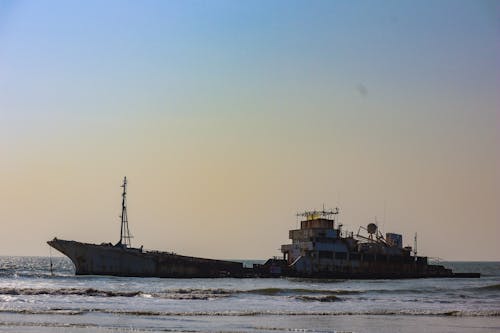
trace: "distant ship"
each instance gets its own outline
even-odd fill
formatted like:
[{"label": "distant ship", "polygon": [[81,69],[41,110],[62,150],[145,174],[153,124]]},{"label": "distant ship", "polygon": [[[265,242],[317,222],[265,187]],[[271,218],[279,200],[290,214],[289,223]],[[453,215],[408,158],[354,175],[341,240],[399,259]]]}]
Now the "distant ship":
[{"label": "distant ship", "polygon": [[285,244],[280,248],[284,258],[271,258],[263,264],[256,264],[251,268],[244,267],[241,262],[210,259],[185,256],[169,252],[153,251],[143,251],[142,247],[134,249],[131,245],[131,237],[128,226],[126,194],[127,194],[127,180],[125,176],[123,184],[120,240],[116,243],[91,244],[55,238],[47,243],[71,259],[75,267],[75,275],[100,275],[179,278],[264,277],[290,277],[360,279],[382,279],[445,277],[480,277],[480,273],[455,273],[441,265],[429,265],[427,257],[417,256],[416,249],[402,246],[402,235],[388,232],[384,237],[375,223],[371,223],[365,228],[361,227],[356,234],[343,232],[341,224],[336,225],[335,217],[339,214],[339,210],[308,211],[296,215],[302,219],[300,229],[290,230],[289,234],[292,244]]}]

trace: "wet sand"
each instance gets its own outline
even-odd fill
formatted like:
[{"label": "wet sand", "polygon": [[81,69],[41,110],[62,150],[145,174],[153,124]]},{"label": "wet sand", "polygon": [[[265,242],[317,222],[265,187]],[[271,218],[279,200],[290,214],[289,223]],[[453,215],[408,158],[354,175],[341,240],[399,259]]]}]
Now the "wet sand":
[{"label": "wet sand", "polygon": [[83,332],[87,333],[108,332],[277,332],[281,331],[286,332],[294,331],[305,332],[370,333],[374,332],[395,333],[408,333],[437,332],[441,333],[500,332],[500,317],[465,317],[443,316],[385,316],[381,315],[313,316],[262,316],[245,318],[241,317],[222,316],[218,317],[178,317],[174,318],[162,317],[150,317],[130,319],[117,316],[90,315],[77,318],[73,316],[55,316],[34,315],[30,316],[15,314],[1,314],[0,319],[0,332]]}]

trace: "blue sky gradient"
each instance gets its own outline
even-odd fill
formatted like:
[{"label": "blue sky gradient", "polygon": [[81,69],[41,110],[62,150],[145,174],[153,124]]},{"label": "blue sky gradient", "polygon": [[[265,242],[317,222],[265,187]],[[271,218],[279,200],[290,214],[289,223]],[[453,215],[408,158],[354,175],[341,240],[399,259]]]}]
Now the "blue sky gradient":
[{"label": "blue sky gradient", "polygon": [[[293,227],[295,210],[341,204],[345,224],[355,229],[377,216],[390,231],[403,232],[409,237],[418,230],[428,254],[453,259],[499,259],[500,248],[493,236],[499,234],[500,164],[500,59],[500,6],[498,1],[164,1],[1,1],[0,6],[0,181],[4,190],[0,198],[0,218],[12,227],[13,236],[0,238],[0,254],[34,254],[44,250],[44,241],[54,236],[100,242],[116,236],[116,189],[126,173],[137,193],[131,214],[131,227],[140,241],[150,247],[224,258],[228,248],[252,238],[262,238],[263,245],[260,249],[240,248],[228,257],[262,257],[273,255],[280,242],[286,242],[287,229]],[[457,245],[469,240],[481,244],[471,253]],[[458,244],[441,244],[441,239],[451,231]],[[32,245],[20,251],[16,243],[20,238]],[[470,236],[471,220],[481,232]],[[52,193],[40,198],[33,187]],[[34,228],[28,237],[20,226]],[[261,236],[261,228],[268,228],[265,238]]]}]

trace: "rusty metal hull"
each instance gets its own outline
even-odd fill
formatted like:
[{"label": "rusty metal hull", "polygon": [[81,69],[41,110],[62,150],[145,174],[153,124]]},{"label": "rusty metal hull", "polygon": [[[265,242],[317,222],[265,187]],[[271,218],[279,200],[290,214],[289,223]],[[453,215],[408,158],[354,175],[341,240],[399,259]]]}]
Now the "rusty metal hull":
[{"label": "rusty metal hull", "polygon": [[419,278],[476,278],[481,276],[477,273],[455,273],[439,265],[430,265],[426,263],[400,263],[396,264],[378,263],[362,264],[355,270],[347,266],[330,267],[330,270],[320,270],[308,271],[298,270],[284,260],[270,259],[263,265],[254,265],[253,269],[243,267],[243,263],[184,256],[172,253],[153,251],[143,251],[139,249],[113,245],[109,243],[98,245],[58,239],[54,237],[48,244],[68,257],[74,263],[76,275],[100,275],[175,278],[195,278],[252,277],[274,278],[279,277],[291,277],[321,279],[396,279]]},{"label": "rusty metal hull", "polygon": [[53,240],[46,242],[52,247],[69,257],[75,266],[75,274],[80,275],[102,275],[148,277],[183,278],[205,278],[228,277],[242,277],[246,273],[242,263],[185,256],[164,252],[148,251],[109,244],[91,244],[54,238]]},{"label": "rusty metal hull", "polygon": [[426,263],[418,264],[414,262],[411,264],[391,264],[377,263],[374,265],[358,265],[358,269],[354,270],[350,269],[349,262],[344,262],[345,266],[334,266],[329,270],[302,271],[297,269],[292,265],[288,265],[287,261],[282,259],[273,258],[268,260],[265,264],[254,265],[254,275],[260,277],[290,277],[312,279],[398,279],[431,278],[480,278],[480,273],[455,273],[441,265],[430,265]]}]

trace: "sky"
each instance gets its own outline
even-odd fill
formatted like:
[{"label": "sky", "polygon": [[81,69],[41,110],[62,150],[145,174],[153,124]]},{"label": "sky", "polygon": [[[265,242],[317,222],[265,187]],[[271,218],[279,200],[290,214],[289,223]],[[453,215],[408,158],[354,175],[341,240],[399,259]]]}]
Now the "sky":
[{"label": "sky", "polygon": [[19,1],[0,0],[0,227],[0,255],[50,255],[46,241],[55,237],[93,243],[114,242],[119,240],[122,178],[129,180],[128,215],[134,246],[213,258],[265,259],[279,254],[280,245],[288,242],[288,230],[297,228],[296,212],[338,206],[343,228],[353,231],[376,220],[382,231],[402,233],[405,245],[413,245],[414,232],[418,233],[418,254],[450,260],[500,260],[500,2],[479,0],[399,1]]}]

